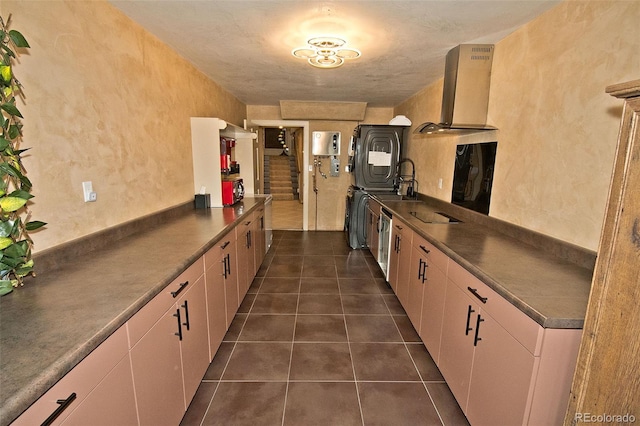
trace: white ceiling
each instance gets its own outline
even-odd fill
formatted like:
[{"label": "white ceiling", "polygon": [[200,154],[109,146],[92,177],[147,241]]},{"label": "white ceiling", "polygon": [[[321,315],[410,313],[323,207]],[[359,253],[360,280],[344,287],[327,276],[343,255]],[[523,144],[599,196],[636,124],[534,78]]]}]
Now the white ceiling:
[{"label": "white ceiling", "polygon": [[[213,80],[248,105],[278,105],[280,100],[363,102],[375,107],[393,107],[443,76],[445,53],[454,46],[465,43],[496,43],[516,29],[557,4],[558,0],[459,1],[455,0],[371,1],[322,1],[264,0],[259,1],[239,0],[228,1],[206,0],[111,0],[111,3],[175,50]],[[348,45],[361,50],[362,56],[335,69],[317,69],[290,54],[294,48],[304,46],[307,38],[318,35],[338,35],[347,39]]]}]

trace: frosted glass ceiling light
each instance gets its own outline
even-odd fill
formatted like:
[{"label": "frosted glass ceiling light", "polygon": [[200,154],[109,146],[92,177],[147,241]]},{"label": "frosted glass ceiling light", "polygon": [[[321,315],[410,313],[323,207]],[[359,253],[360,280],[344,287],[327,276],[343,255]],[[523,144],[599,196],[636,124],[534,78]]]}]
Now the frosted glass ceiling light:
[{"label": "frosted glass ceiling light", "polygon": [[326,37],[315,37],[308,40],[308,46],[294,49],[292,53],[295,57],[307,60],[310,65],[320,68],[336,68],[343,64],[345,59],[355,59],[361,56],[360,51],[351,48],[343,47],[347,42],[339,37]]}]

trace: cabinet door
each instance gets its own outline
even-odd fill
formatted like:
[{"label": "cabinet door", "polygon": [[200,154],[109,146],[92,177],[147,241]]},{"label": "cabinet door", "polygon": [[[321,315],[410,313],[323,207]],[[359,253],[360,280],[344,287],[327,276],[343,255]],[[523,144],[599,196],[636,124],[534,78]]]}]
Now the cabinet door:
[{"label": "cabinet door", "polygon": [[403,305],[411,322],[418,333],[420,332],[420,323],[421,319],[423,295],[426,279],[426,272],[427,266],[424,254],[421,252],[419,248],[413,247],[411,251],[410,273],[406,295]]},{"label": "cabinet door", "polygon": [[[260,208],[258,212],[254,221],[255,226],[254,227],[253,243],[255,252],[254,270],[252,279],[254,278],[264,259],[266,249],[265,240],[265,236],[266,232],[264,218],[264,208]],[[249,282],[249,287],[251,284]]]},{"label": "cabinet door", "polygon": [[243,277],[247,277],[243,268],[247,267],[241,261],[241,252],[240,245],[234,239],[224,251],[227,261],[227,272],[224,279],[226,310],[226,328],[227,330],[236,313],[240,304],[239,291],[239,287],[246,285]]},{"label": "cabinet door", "polygon": [[[40,425],[56,411],[56,418],[51,424],[56,425],[65,420],[87,400],[95,389],[109,376],[108,387],[126,395],[132,395],[131,373],[128,369],[128,377],[117,374],[111,376],[116,367],[124,359],[128,360],[127,331],[125,327],[120,327],[33,404],[11,424],[16,425]],[[114,419],[113,424],[119,424],[115,420],[120,418],[118,413],[110,412],[110,408],[113,408],[112,401],[99,401],[92,399],[87,406],[91,411],[100,412],[108,412],[101,419],[108,423],[110,419]],[[128,413],[131,405],[125,404],[122,409]],[[60,401],[68,400],[65,404],[57,403]],[[127,413],[123,413],[125,419]]]},{"label": "cabinet door", "polygon": [[474,350],[474,335],[477,323],[477,318],[480,311],[478,304],[467,296],[458,286],[448,279],[447,281],[439,359],[438,367],[463,411],[466,410],[469,386]]},{"label": "cabinet door", "polygon": [[372,224],[371,241],[370,250],[376,261],[380,261],[379,257],[380,229],[380,215],[375,213],[375,211],[372,211]]},{"label": "cabinet door", "polygon": [[177,307],[180,311],[181,328],[182,338],[180,342],[185,400],[185,408],[189,405],[209,365],[209,348],[205,285],[204,279],[200,277],[178,300]]},{"label": "cabinet door", "polygon": [[68,426],[84,426],[88,425],[97,426],[109,426],[116,425],[125,426],[138,424],[131,370],[130,358],[128,354],[118,364],[80,404],[61,424]]},{"label": "cabinet door", "polygon": [[365,242],[367,247],[371,250],[373,230],[374,229],[372,225],[373,223],[373,214],[369,207],[367,207],[365,211],[366,219],[366,224],[365,228],[366,228]]},{"label": "cabinet door", "polygon": [[179,337],[178,309],[172,306],[160,319],[138,342],[130,351],[140,425],[179,424],[186,408],[184,395]]},{"label": "cabinet door", "polygon": [[412,240],[413,232],[407,228],[405,228],[399,241],[399,254],[398,263],[397,290],[396,295],[404,307],[407,302],[409,283],[413,273],[411,266]]},{"label": "cabinet door", "polygon": [[[226,301],[225,296],[225,278],[228,268],[227,254],[220,254],[216,250],[215,254],[218,254],[217,258],[210,257],[208,252],[205,256],[207,263],[207,269],[205,273],[205,278],[207,305],[207,311],[209,330],[209,361],[211,361],[218,349],[225,335],[227,328]],[[210,250],[212,256],[213,252],[216,248]],[[227,240],[227,245],[231,243]]]},{"label": "cabinet door", "polygon": [[250,224],[245,237],[245,241],[247,257],[247,265],[246,270],[247,278],[240,290],[240,299],[241,303],[250,285],[256,275],[256,232],[255,228],[256,222],[254,219]]},{"label": "cabinet door", "polygon": [[[236,247],[236,253],[237,283],[239,296],[237,301],[241,302],[244,295],[244,289],[250,287],[249,278],[251,274],[248,270],[253,263],[254,254],[249,252],[250,245],[249,242],[251,221],[249,220],[240,225],[236,229],[237,234]],[[233,311],[233,315],[235,315],[235,308]]]},{"label": "cabinet door", "polygon": [[394,218],[392,223],[390,248],[388,280],[391,287],[397,295],[398,269],[400,256],[402,245],[403,230],[407,227],[403,223],[398,221]]},{"label": "cabinet door", "polygon": [[523,424],[531,387],[532,377],[537,366],[536,358],[490,316],[481,311],[478,331],[478,338],[473,361],[468,402],[466,413],[471,424],[492,426],[499,424],[518,425]]},{"label": "cabinet door", "polygon": [[445,273],[434,263],[431,262],[426,272],[427,277],[425,284],[423,295],[422,310],[419,332],[421,338],[430,354],[436,363],[438,363],[439,356],[446,291],[447,279]]}]

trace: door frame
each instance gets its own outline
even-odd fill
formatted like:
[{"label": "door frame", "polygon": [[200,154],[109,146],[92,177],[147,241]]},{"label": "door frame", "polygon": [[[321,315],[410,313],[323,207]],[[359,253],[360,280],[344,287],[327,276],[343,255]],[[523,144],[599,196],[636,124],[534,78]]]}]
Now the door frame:
[{"label": "door frame", "polygon": [[310,140],[309,131],[309,121],[285,120],[251,120],[251,124],[262,127],[277,127],[281,126],[286,127],[294,127],[303,128],[303,169],[301,172],[302,179],[303,209],[303,231],[307,231],[309,224],[309,187],[308,183],[309,179],[309,160],[308,156]]}]

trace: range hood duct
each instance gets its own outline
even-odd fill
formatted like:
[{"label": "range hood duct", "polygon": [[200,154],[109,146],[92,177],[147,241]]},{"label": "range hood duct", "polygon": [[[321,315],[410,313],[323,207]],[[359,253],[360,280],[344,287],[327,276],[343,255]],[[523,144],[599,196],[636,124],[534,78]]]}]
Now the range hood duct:
[{"label": "range hood duct", "polygon": [[427,122],[419,125],[414,132],[434,135],[443,134],[466,134],[489,130],[496,130],[496,128],[486,124],[488,109],[490,82],[494,45],[490,44],[463,44],[455,47],[448,52],[446,58],[441,116],[440,123]]}]

